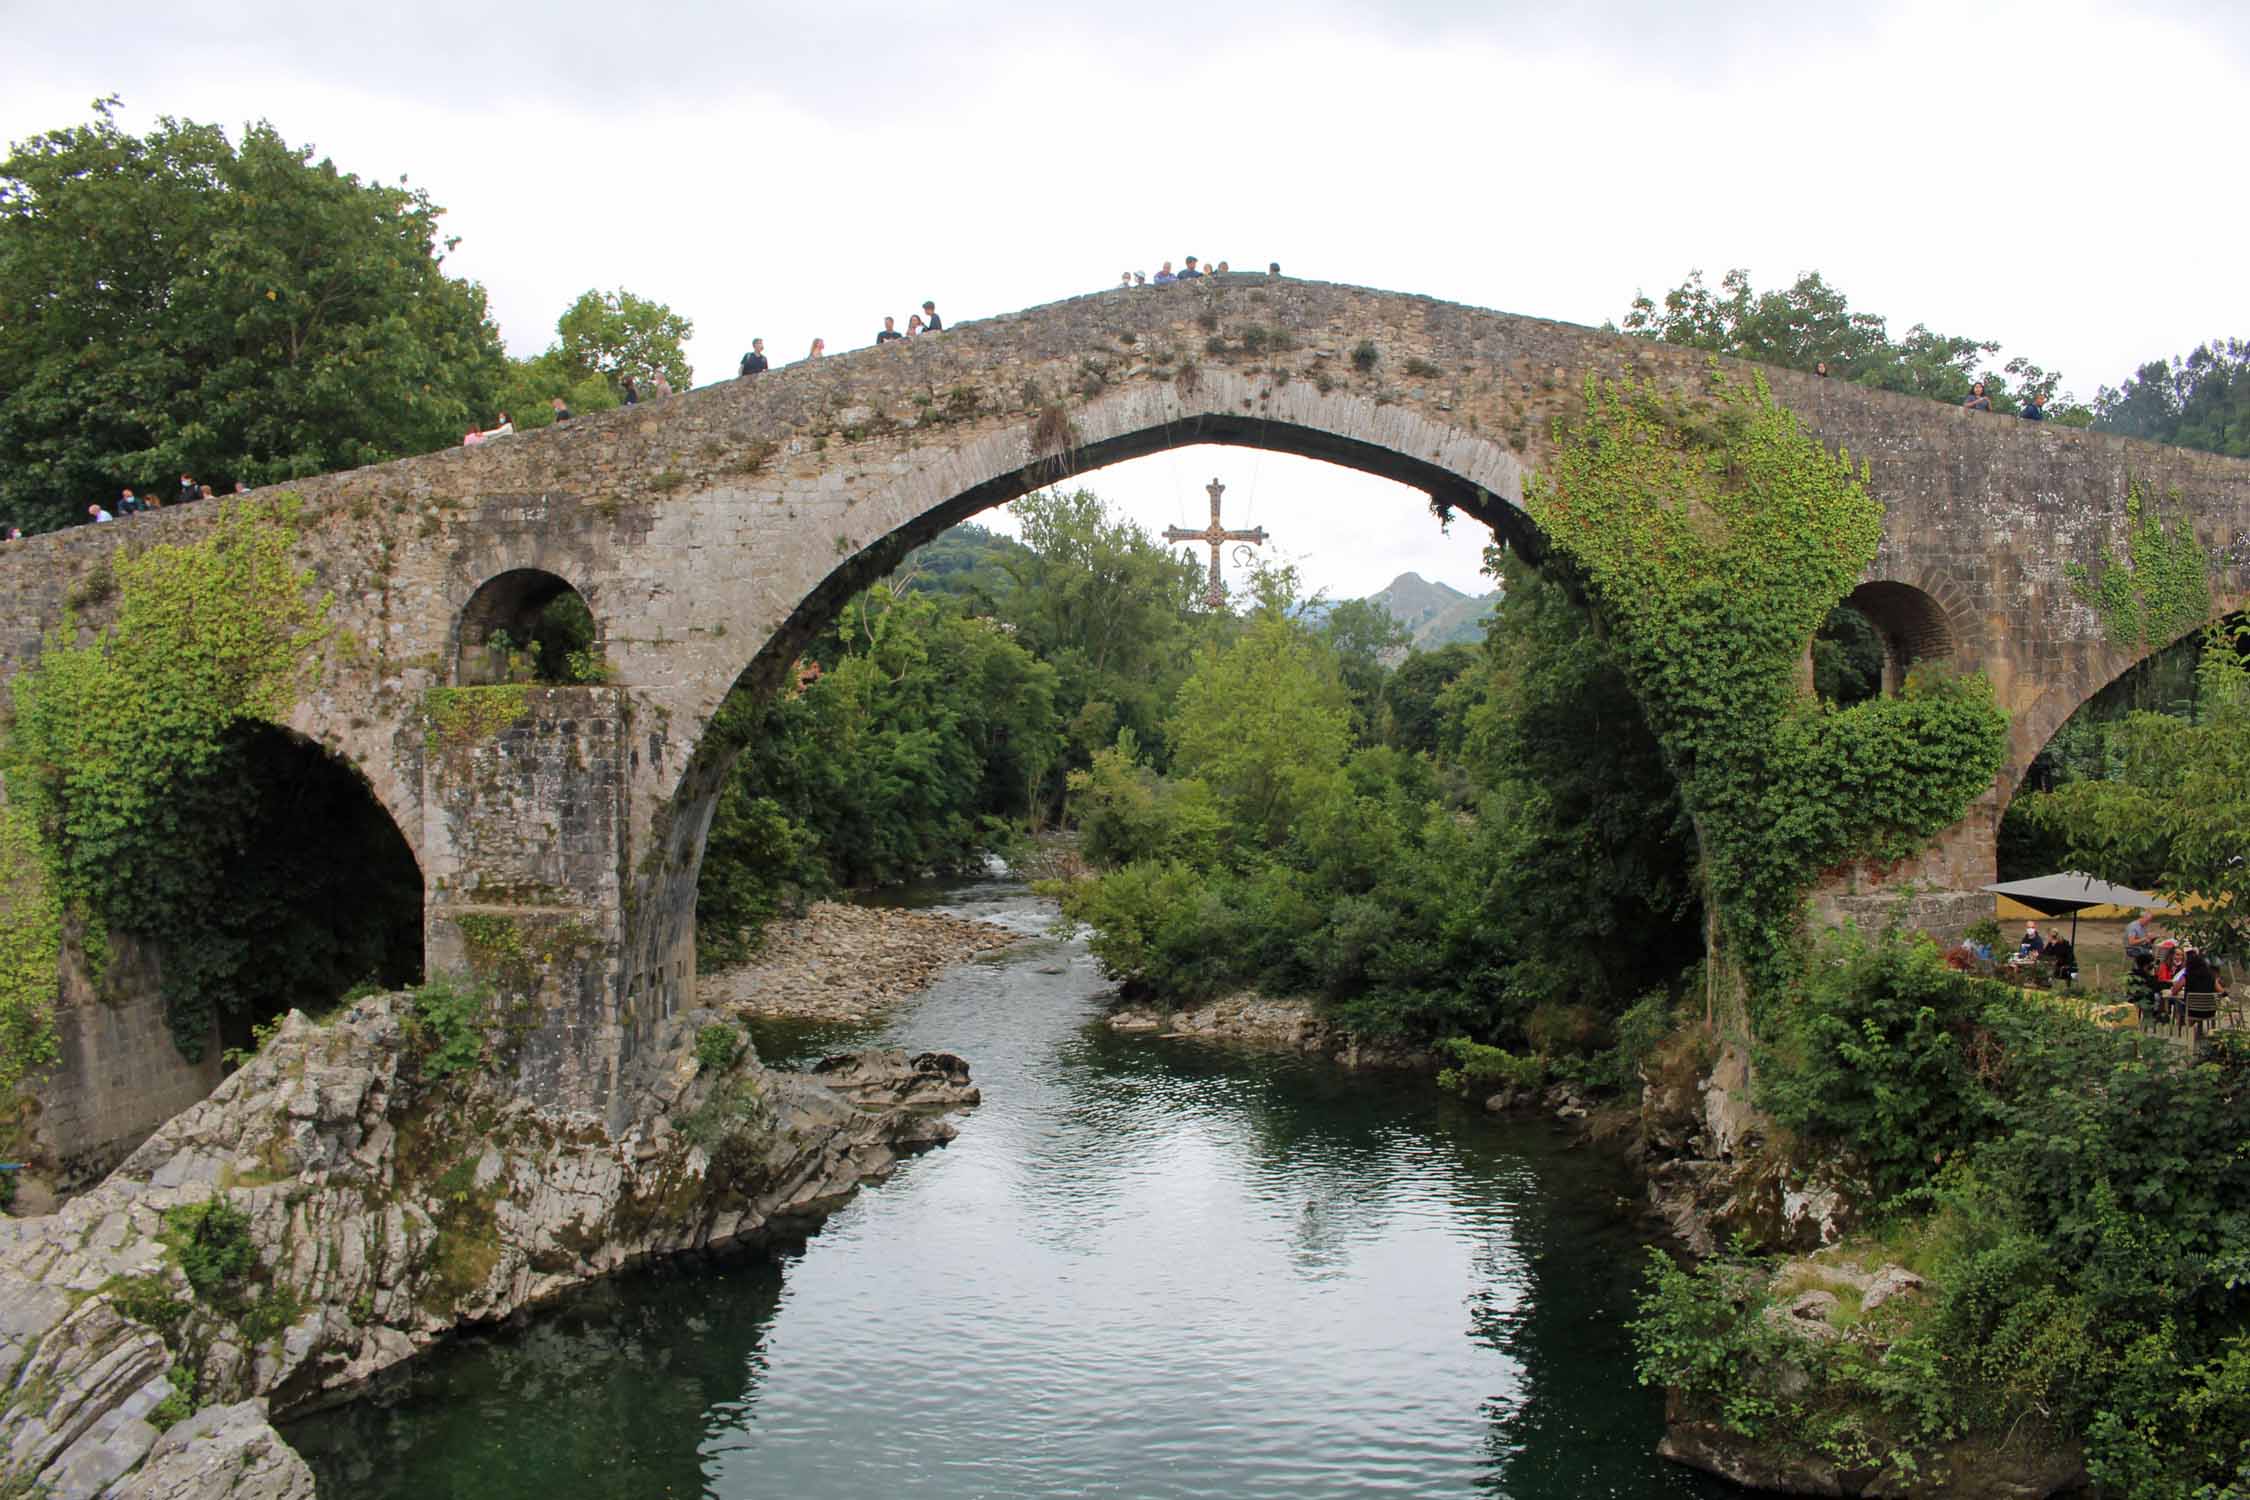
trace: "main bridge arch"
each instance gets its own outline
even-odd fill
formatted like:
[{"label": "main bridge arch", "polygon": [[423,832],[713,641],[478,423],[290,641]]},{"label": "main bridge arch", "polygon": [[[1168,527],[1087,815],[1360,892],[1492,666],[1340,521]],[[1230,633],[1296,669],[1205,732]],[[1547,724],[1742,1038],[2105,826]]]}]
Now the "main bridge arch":
[{"label": "main bridge arch", "polygon": [[[290,724],[361,767],[423,863],[432,968],[521,948],[556,956],[539,992],[549,1018],[529,1065],[542,1086],[593,1106],[609,1100],[639,1046],[691,992],[694,866],[727,747],[703,743],[712,712],[737,681],[769,686],[826,615],[918,540],[1043,482],[1193,441],[1244,443],[1343,463],[1407,483],[1521,541],[1521,490],[1586,378],[1632,374],[1684,389],[1709,380],[1707,356],[1591,330],[1360,288],[1239,276],[1097,294],[572,421],[568,425],[292,485],[306,500],[299,554],[335,600],[336,642]],[[1867,581],[1901,662],[1941,652],[1988,675],[2015,720],[2013,753],[1991,800],[1918,876],[1958,891],[1988,880],[1998,799],[2070,708],[2124,664],[2070,588],[2065,565],[2125,552],[2125,494],[2134,482],[2212,547],[2214,596],[2237,602],[2250,590],[2250,463],[1979,414],[1785,371],[1762,373],[1819,440],[1866,464],[1888,520]],[[570,583],[594,611],[613,685],[528,690],[510,716],[445,714],[478,591],[524,569]],[[194,537],[210,527],[208,507],[189,506],[0,550],[0,676],[28,657],[119,548]]]}]

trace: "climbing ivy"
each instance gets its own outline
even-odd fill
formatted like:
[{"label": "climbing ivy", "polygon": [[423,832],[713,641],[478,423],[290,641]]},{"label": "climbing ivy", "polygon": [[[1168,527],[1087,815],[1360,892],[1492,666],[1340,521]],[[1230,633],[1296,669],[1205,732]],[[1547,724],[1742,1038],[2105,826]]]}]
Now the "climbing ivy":
[{"label": "climbing ivy", "polygon": [[2106,638],[2113,644],[2146,653],[2169,644],[2209,621],[2213,606],[2208,575],[2209,555],[2185,520],[2168,523],[2147,506],[2139,483],[2129,483],[2126,500],[2127,560],[2119,563],[2104,546],[2096,571],[2074,562],[2064,566],[2074,595],[2101,615]]},{"label": "climbing ivy", "polygon": [[1773,401],[1763,379],[1743,386],[1716,375],[1707,397],[1683,398],[1639,382],[1587,382],[1583,420],[1558,427],[1555,464],[1528,486],[1526,505],[1561,561],[1590,598],[1663,749],[1695,826],[1713,949],[1739,966],[1754,1001],[1777,990],[1801,923],[1800,903],[1822,870],[1853,858],[1902,858],[1958,818],[2002,762],[2005,722],[1983,681],[1919,672],[1901,696],[1838,709],[1818,702],[1801,686],[1800,667],[1811,637],[1876,555],[1884,514],[1847,455],[1830,455]]},{"label": "climbing ivy", "polygon": [[0,805],[0,1103],[12,1098],[26,1075],[50,1065],[58,1058],[53,1008],[58,985],[60,909],[39,848],[35,823],[21,806]]},{"label": "climbing ivy", "polygon": [[[199,1058],[210,1032],[217,997],[248,961],[248,935],[212,918],[230,858],[254,814],[258,789],[222,773],[245,724],[283,720],[308,680],[327,631],[328,600],[311,593],[311,576],[291,563],[298,504],[288,499],[227,506],[203,540],[115,556],[115,622],[82,642],[73,616],[49,637],[36,663],[12,682],[14,715],[0,753],[11,812],[30,829],[51,903],[83,920],[98,958],[105,931],[144,933],[161,943],[167,1017],[183,1054]],[[38,1026],[6,1038],[11,1055],[0,1068],[18,1073],[38,1057]],[[8,1004],[16,1001],[18,965],[10,956]]]}]

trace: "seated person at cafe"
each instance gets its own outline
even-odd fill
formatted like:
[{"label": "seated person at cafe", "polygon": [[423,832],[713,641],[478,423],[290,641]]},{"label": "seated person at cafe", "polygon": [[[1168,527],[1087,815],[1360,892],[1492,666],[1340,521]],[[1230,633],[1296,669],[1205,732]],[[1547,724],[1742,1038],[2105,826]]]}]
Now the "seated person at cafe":
[{"label": "seated person at cafe", "polygon": [[2184,948],[2181,970],[2172,990],[2173,997],[2184,1004],[2185,1019],[2198,1033],[2215,1020],[2218,999],[2225,991],[2207,957],[2193,947]]},{"label": "seated person at cafe", "polygon": [[2075,974],[2077,966],[2074,945],[2069,938],[2058,935],[2046,944],[2041,956],[2045,962],[2051,965],[2058,980],[2067,979]]}]

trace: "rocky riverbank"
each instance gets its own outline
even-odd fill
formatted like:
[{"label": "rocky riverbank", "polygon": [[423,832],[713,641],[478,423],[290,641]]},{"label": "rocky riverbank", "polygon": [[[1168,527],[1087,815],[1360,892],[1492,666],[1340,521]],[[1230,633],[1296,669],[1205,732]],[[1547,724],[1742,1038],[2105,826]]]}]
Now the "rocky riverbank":
[{"label": "rocky riverbank", "polygon": [[751,1016],[846,1022],[860,1022],[924,989],[939,970],[1017,941],[1018,935],[984,922],[939,913],[825,902],[812,904],[803,915],[770,925],[759,957],[750,964],[699,977],[699,999],[704,1006]]},{"label": "rocky riverbank", "polygon": [[1270,998],[1247,992],[1182,1007],[1135,1001],[1118,1003],[1107,1015],[1104,1024],[1119,1032],[1150,1034],[1292,1052],[1321,1057],[1346,1068],[1437,1069],[1437,1057],[1425,1051],[1361,1037],[1323,1018],[1311,1001]]},{"label": "rocky riverbank", "polygon": [[96,1188],[45,1218],[0,1221],[0,1491],[71,1500],[299,1500],[312,1494],[311,1474],[268,1424],[268,1416],[334,1399],[467,1323],[498,1319],[649,1258],[797,1238],[907,1150],[952,1138],[945,1114],[978,1102],[965,1063],[944,1054],[863,1053],[800,1076],[758,1067],[736,1030],[705,1011],[680,1017],[629,1082],[637,1110],[621,1132],[517,1097],[496,1069],[446,1072],[405,996],[365,999],[321,1026],[293,1014],[257,1057],[157,1133]]}]

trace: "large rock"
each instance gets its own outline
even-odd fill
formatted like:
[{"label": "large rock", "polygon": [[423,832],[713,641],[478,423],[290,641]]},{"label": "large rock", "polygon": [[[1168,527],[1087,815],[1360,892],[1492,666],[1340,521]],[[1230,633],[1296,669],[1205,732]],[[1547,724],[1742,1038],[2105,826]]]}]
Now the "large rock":
[{"label": "large rock", "polygon": [[[948,1054],[879,1053],[829,1060],[815,1076],[770,1072],[749,1059],[714,1071],[695,1060],[694,1038],[710,1012],[679,1016],[628,1081],[636,1107],[621,1128],[521,1098],[490,1073],[427,1077],[400,996],[365,1000],[323,1026],[293,1014],[262,1052],[203,1101],[166,1124],[96,1188],[45,1218],[0,1221],[0,1449],[10,1477],[36,1481],[53,1500],[291,1500],[311,1494],[312,1478],[266,1418],[353,1387],[470,1322],[500,1319],[642,1260],[800,1236],[905,1151],[953,1137],[947,1114],[978,1101],[965,1062]],[[167,1211],[221,1195],[245,1218],[256,1268],[214,1301],[196,1297],[160,1242]],[[175,1389],[191,1390],[197,1414],[160,1433]]]}]

